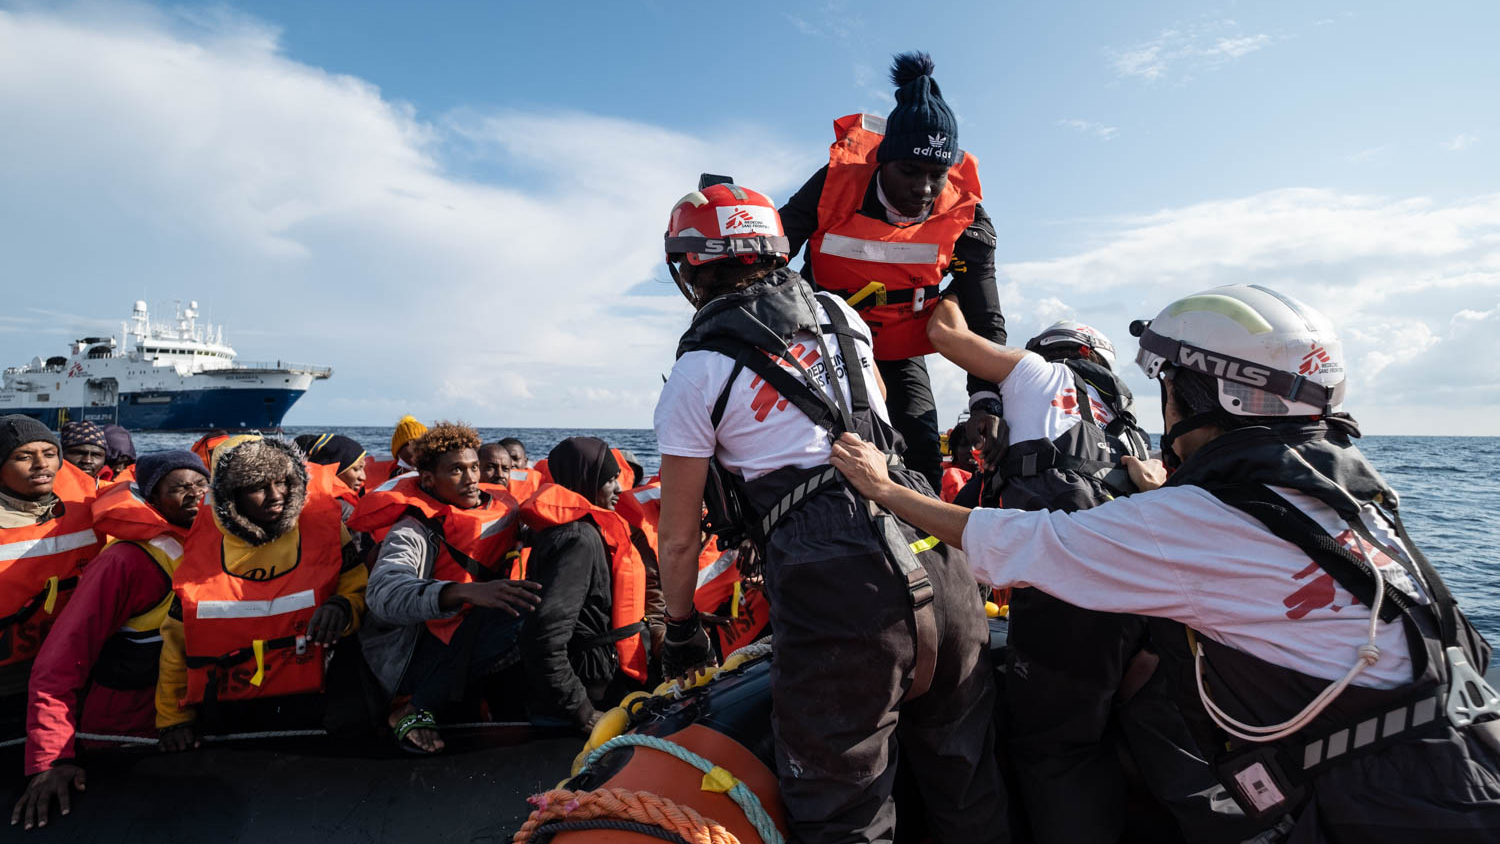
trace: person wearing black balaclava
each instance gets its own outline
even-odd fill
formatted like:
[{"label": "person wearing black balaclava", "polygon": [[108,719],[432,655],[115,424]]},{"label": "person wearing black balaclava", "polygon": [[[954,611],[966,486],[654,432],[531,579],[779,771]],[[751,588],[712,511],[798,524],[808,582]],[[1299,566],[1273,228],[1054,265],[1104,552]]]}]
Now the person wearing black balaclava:
[{"label": "person wearing black balaclava", "polygon": [[[829,164],[818,171],[778,210],[793,257],[808,246],[801,275],[818,287],[840,294],[855,308],[875,333],[875,355],[884,381],[892,424],[905,440],[904,462],[938,489],[942,470],[937,410],[924,357],[933,351],[923,331],[945,275],[953,279],[940,293],[956,297],[973,331],[1002,346],[1007,335],[996,283],[996,231],[982,206],[975,158],[958,146],[958,124],[933,77],[934,61],[924,52],[896,56],[891,71],[897,104],[888,117],[851,115],[835,121],[836,141],[831,147]],[[992,431],[1000,412],[998,386],[970,375],[967,382],[971,431]]]},{"label": "person wearing black balaclava", "polygon": [[[525,620],[521,635],[521,651],[530,682],[527,707],[533,723],[591,727],[604,709],[618,701],[635,684],[644,681],[644,651],[634,649],[644,628],[643,617],[617,628],[614,622],[617,601],[638,601],[644,607],[644,568],[630,543],[628,524],[613,510],[620,495],[620,467],[606,443],[590,436],[565,439],[548,454],[548,468],[554,482],[542,486],[522,507],[522,521],[535,531],[526,577],[541,585],[542,604]],[[628,584],[616,581],[615,571],[635,573]],[[638,583],[638,591],[621,592]],[[626,655],[642,660],[633,665]],[[618,555],[625,567],[613,564]]]}]

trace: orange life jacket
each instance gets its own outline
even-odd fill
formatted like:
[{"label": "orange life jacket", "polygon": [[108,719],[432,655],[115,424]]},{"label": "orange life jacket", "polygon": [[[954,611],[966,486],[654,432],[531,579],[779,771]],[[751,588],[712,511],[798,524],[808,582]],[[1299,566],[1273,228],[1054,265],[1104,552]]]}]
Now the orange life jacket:
[{"label": "orange life jacket", "polygon": [[937,288],[950,265],[956,240],[973,221],[981,196],[976,161],[970,153],[950,169],[947,185],[933,204],[929,216],[921,222],[901,227],[860,213],[867,190],[879,166],[875,153],[883,137],[885,121],[875,116],[855,114],[837,119],[827,174],[818,207],[818,228],[810,239],[809,257],[817,286],[841,294],[857,309],[874,334],[874,354],[878,360],[898,360],[935,352],[926,338],[926,325],[937,299]]},{"label": "orange life jacket", "polygon": [[519,502],[523,502],[532,495],[543,482],[541,473],[535,469],[525,468],[514,468],[508,471],[508,488],[512,496]]},{"label": "orange life jacket", "polygon": [[643,640],[644,630],[646,578],[645,568],[631,539],[630,525],[619,513],[598,507],[579,494],[558,484],[546,483],[522,505],[521,518],[533,530],[542,530],[589,517],[598,528],[610,555],[611,584],[611,635],[622,634],[614,643],[621,668],[627,675],[639,681],[647,679],[647,646]]},{"label": "orange life jacket", "polygon": [[357,506],[360,500],[359,494],[338,476],[338,464],[321,464],[306,462],[305,466],[308,472],[310,486],[314,483],[313,475],[321,476],[326,475],[326,479],[320,478],[317,482],[328,484],[330,491],[334,498],[347,502],[353,506]]},{"label": "orange life jacket", "polygon": [[[434,580],[467,583],[508,576],[519,525],[517,517],[519,506],[503,485],[480,484],[482,502],[479,507],[465,509],[441,502],[421,489],[417,475],[390,481],[361,498],[347,524],[350,529],[384,535],[397,520],[409,514],[423,521],[442,538],[437,552],[432,575]],[[467,609],[451,617],[427,620],[426,624],[432,633],[447,645],[462,620]]]},{"label": "orange life jacket", "polygon": [[941,500],[952,504],[957,495],[972,477],[972,473],[949,465],[943,471],[941,478]]},{"label": "orange life jacket", "polygon": [[102,543],[93,528],[91,506],[98,493],[93,478],[62,459],[52,489],[62,504],[63,513],[42,523],[21,527],[0,529],[0,666],[31,659],[36,655],[48,630],[71,596],[84,565],[96,555]]},{"label": "orange life jacket", "polygon": [[215,435],[206,433],[189,448],[201,458],[206,466],[212,466],[212,452],[219,445],[231,438],[228,434]]},{"label": "orange life jacket", "polygon": [[136,478],[135,464],[131,464],[117,474],[109,466],[105,466],[101,471],[97,479],[97,484],[100,490],[112,485],[124,482],[133,482]]},{"label": "orange life jacket", "polygon": [[616,448],[611,448],[610,450],[615,459],[620,472],[619,477],[620,486],[622,490],[630,490],[634,488],[638,479],[634,475],[634,471],[626,460],[620,449]]},{"label": "orange life jacket", "polygon": [[218,700],[238,700],[322,692],[324,679],[324,650],[306,640],[307,626],[316,610],[336,592],[342,569],[341,512],[326,472],[310,475],[306,501],[297,525],[299,549],[296,567],[265,580],[252,580],[226,572],[224,566],[224,536],[209,506],[201,511],[188,535],[184,555],[174,577],[174,590],[181,604],[187,668],[187,690],[181,706],[200,704],[211,691]]},{"label": "orange life jacket", "polygon": [[393,475],[398,476],[405,472],[397,472],[398,461],[393,458],[389,460],[377,460],[367,455],[365,463],[365,492],[371,491],[392,479]]}]

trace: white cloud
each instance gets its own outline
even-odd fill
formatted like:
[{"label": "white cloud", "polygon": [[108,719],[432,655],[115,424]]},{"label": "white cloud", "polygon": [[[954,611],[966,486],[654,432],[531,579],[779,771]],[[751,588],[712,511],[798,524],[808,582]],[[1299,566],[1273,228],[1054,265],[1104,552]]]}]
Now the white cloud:
[{"label": "white cloud", "polygon": [[1188,81],[1199,73],[1213,70],[1273,44],[1273,36],[1264,33],[1241,34],[1238,22],[1230,19],[1180,25],[1163,31],[1153,38],[1126,48],[1108,50],[1112,68],[1118,76],[1152,82],[1173,78]]},{"label": "white cloud", "polygon": [[1118,133],[1118,128],[1091,121],[1072,118],[1059,120],[1058,125],[1084,133],[1092,135],[1106,141],[1111,139]]},{"label": "white cloud", "polygon": [[1480,138],[1477,133],[1461,133],[1446,141],[1442,142],[1441,146],[1446,150],[1455,152],[1467,150],[1479,142]]},{"label": "white cloud", "polygon": [[[425,118],[364,81],[295,62],[280,52],[275,29],[223,13],[185,17],[136,6],[86,7],[66,11],[0,11],[0,106],[9,130],[0,133],[0,216],[8,221],[3,277],[9,314],[27,315],[28,308],[68,310],[0,333],[0,354],[8,365],[55,351],[59,337],[99,320],[115,327],[133,300],[198,299],[228,326],[227,335],[245,358],[291,358],[333,364],[336,377],[315,387],[295,410],[290,422],[382,423],[399,411],[507,425],[644,425],[690,309],[679,297],[626,292],[644,277],[662,277],[660,236],[670,204],[694,185],[700,171],[725,172],[781,198],[819,163],[758,126],[718,126],[696,135],[579,112],[505,110]],[[454,175],[443,163],[457,149],[502,172],[523,174],[515,185]]]},{"label": "white cloud", "polygon": [[[1400,198],[1350,195],[1328,190],[1286,188],[1237,199],[1206,202],[1135,217],[1092,221],[1095,244],[1059,258],[1011,263],[1000,270],[1009,283],[1001,292],[1013,343],[1018,344],[1056,318],[1075,318],[1094,325],[1112,337],[1124,362],[1132,359],[1134,346],[1125,329],[1132,318],[1150,317],[1174,298],[1222,283],[1259,283],[1298,297],[1326,313],[1339,327],[1351,365],[1350,409],[1375,433],[1500,433],[1500,386],[1490,369],[1500,355],[1500,194],[1441,204],[1422,197]],[[1155,394],[1133,366],[1126,373],[1138,393]],[[961,395],[943,394],[945,412],[962,401]],[[1144,416],[1157,426],[1153,411]]]},{"label": "white cloud", "polygon": [[1395,145],[1385,144],[1362,149],[1345,157],[1348,162],[1356,164],[1368,164],[1386,160],[1395,149]]}]

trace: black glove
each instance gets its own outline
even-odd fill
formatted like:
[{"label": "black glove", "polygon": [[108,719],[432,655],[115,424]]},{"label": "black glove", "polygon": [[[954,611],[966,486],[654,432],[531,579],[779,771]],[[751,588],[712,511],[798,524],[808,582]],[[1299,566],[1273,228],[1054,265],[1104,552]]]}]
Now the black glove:
[{"label": "black glove", "polygon": [[717,662],[711,643],[697,611],[689,617],[681,621],[668,620],[666,624],[666,634],[661,652],[663,678],[670,680],[690,677],[700,669],[712,666]]}]

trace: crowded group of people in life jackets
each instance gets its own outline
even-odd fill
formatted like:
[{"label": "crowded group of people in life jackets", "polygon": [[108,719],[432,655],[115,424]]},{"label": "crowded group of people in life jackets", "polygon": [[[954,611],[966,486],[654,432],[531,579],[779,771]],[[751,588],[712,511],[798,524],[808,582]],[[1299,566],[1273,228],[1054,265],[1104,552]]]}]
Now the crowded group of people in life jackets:
[{"label": "crowded group of people in life jackets", "polygon": [[[0,537],[3,640],[0,698],[26,707],[25,786],[11,820],[30,829],[68,812],[88,781],[77,752],[78,736],[155,736],[164,752],[190,752],[212,734],[312,728],[355,738],[379,733],[413,754],[442,752],[441,723],[510,714],[542,726],[587,730],[628,692],[652,688],[663,680],[659,655],[665,635],[656,555],[660,489],[632,454],[590,437],[567,438],[533,466],[518,438],[487,444],[466,424],[402,419],[393,430],[390,459],[373,459],[353,438],[313,433],[295,439],[214,431],[188,449],[148,453],[111,465],[113,451],[77,448],[109,441],[93,423],[68,423],[59,435],[27,416],[0,416]],[[742,583],[736,554],[706,535],[701,541],[701,607],[717,618],[716,648],[725,655],[761,636],[768,620],[754,583]]]},{"label": "crowded group of people in life jackets", "polygon": [[[467,425],[402,418],[383,461],[344,436],[208,435],[191,450],[140,455],[91,425],[53,432],[23,416],[0,417],[0,689],[27,697],[26,785],[11,822],[41,827],[86,784],[73,747],[79,732],[158,736],[163,751],[190,752],[206,734],[320,722],[331,732],[350,729],[372,701],[381,733],[412,754],[442,753],[444,720],[472,712],[518,711],[534,724],[587,729],[629,691],[696,674],[766,633],[774,634],[770,679],[777,778],[795,842],[888,842],[895,836],[897,761],[911,773],[928,836],[939,842],[1116,842],[1143,794],[1161,819],[1155,840],[1202,842],[1500,841],[1500,697],[1483,678],[1490,650],[1401,523],[1398,497],[1354,445],[1360,429],[1345,409],[1348,361],[1332,323],[1307,304],[1259,284],[1204,289],[1131,324],[1137,364],[1157,385],[1166,433],[1153,457],[1113,343],[1095,326],[1063,321],[1009,347],[995,279],[996,230],[982,208],[979,172],[923,53],[896,56],[892,112],[837,118],[828,162],[782,206],[727,177],[707,175],[670,210],[663,251],[670,274],[693,309],[654,414],[661,471],[649,479],[634,456],[592,437],[566,438],[533,466],[518,439],[486,443]],[[938,353],[968,372],[969,403],[961,423],[942,437],[924,358]],[[992,665],[990,616],[1009,616],[1004,665]]]}]

